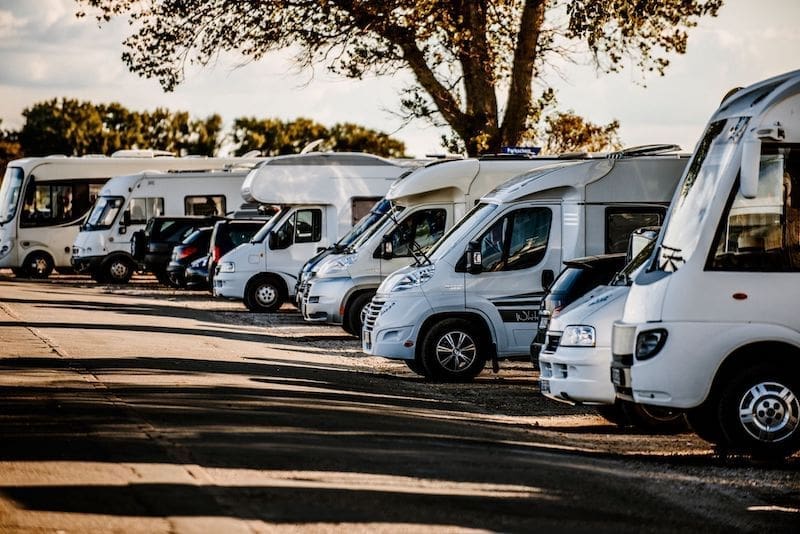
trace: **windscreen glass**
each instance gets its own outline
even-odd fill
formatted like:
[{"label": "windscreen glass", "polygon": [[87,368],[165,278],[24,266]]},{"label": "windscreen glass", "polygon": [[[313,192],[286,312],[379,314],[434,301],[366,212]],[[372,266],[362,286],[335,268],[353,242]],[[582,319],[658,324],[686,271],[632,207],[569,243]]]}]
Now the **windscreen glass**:
[{"label": "windscreen glass", "polygon": [[0,190],[0,223],[6,223],[12,220],[16,214],[24,175],[22,169],[18,167],[8,167],[5,172]]},{"label": "windscreen glass", "polygon": [[100,196],[97,200],[88,218],[85,226],[86,230],[97,230],[110,228],[120,210],[124,201],[123,197],[112,197]]}]

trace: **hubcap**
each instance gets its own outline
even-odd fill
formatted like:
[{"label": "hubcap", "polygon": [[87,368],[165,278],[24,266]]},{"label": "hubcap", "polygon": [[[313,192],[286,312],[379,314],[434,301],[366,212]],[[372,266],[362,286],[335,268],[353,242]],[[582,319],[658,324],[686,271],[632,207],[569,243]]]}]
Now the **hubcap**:
[{"label": "hubcap", "polygon": [[475,361],[477,354],[477,349],[475,344],[471,337],[465,333],[460,331],[455,331],[447,333],[440,338],[436,346],[436,357],[440,365],[445,369],[451,371],[460,371],[468,367]]},{"label": "hubcap", "polygon": [[782,384],[775,382],[763,382],[755,385],[745,392],[739,406],[739,416],[741,424],[750,435],[761,442],[776,442],[786,439],[796,431],[800,422],[800,400],[789,388]]},{"label": "hubcap", "polygon": [[109,272],[114,279],[121,279],[125,277],[128,273],[128,269],[126,264],[122,262],[115,262],[110,265]]},{"label": "hubcap", "polygon": [[31,265],[32,270],[37,274],[41,275],[46,272],[47,268],[47,261],[42,256],[37,256],[32,260]]},{"label": "hubcap", "polygon": [[266,284],[258,287],[255,294],[258,301],[260,305],[265,306],[269,306],[273,304],[277,298],[277,291],[275,287],[271,285]]}]

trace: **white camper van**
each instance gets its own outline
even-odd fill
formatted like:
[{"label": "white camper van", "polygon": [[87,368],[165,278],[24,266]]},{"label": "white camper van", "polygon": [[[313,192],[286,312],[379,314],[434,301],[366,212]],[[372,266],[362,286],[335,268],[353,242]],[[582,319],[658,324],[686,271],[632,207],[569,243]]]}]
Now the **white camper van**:
[{"label": "white camper van", "polygon": [[479,373],[490,356],[496,369],[497,358],[527,355],[538,324],[538,311],[543,289],[552,282],[564,259],[626,250],[630,233],[637,227],[659,224],[687,159],[672,152],[660,155],[633,156],[648,150],[628,151],[610,158],[553,164],[512,179],[488,195],[416,264],[391,274],[381,285],[368,310],[363,331],[363,350],[370,354],[404,360],[413,371],[438,380],[468,380]]},{"label": "white camper van", "polygon": [[274,158],[251,172],[242,186],[242,195],[246,200],[281,206],[281,211],[253,239],[251,243],[242,245],[220,259],[214,278],[213,292],[215,296],[242,300],[251,311],[274,311],[288,298],[293,297],[298,272],[307,260],[342,236],[385,195],[393,181],[410,168],[394,161],[364,153],[308,153]]},{"label": "white camper van", "polygon": [[114,283],[127,283],[137,263],[131,254],[131,240],[135,232],[142,229],[150,218],[155,216],[208,215],[224,216],[230,209],[241,205],[241,187],[249,168],[212,171],[180,171],[158,172],[149,171],[131,175],[114,177],[103,187],[86,221],[74,241],[71,262],[77,271],[90,273],[95,280]]},{"label": "white camper van", "polygon": [[728,97],[712,116],[676,193],[650,265],[633,282],[621,321],[614,325],[612,344],[613,359],[612,376],[619,397],[641,403],[687,410],[688,421],[702,438],[725,447],[775,457],[789,455],[800,446],[800,283],[800,70],[749,86]]},{"label": "white camper van", "polygon": [[361,335],[362,313],[371,300],[380,284],[389,274],[415,261],[415,257],[429,248],[484,195],[510,178],[544,165],[556,162],[559,158],[512,156],[499,155],[463,160],[435,162],[418,169],[394,183],[385,198],[393,203],[393,210],[360,241],[338,255],[330,256],[317,266],[315,276],[311,277],[301,305],[304,319],[310,322],[339,324],[350,334]]},{"label": "white camper van", "polygon": [[0,268],[11,268],[18,275],[45,279],[54,268],[62,270],[71,269],[70,259],[71,248],[79,229],[104,184],[113,176],[129,174],[151,169],[160,170],[219,169],[244,159],[238,158],[175,157],[164,151],[125,151],[114,152],[111,157],[99,156],[72,157],[54,156],[19,159],[9,162],[0,190]]}]

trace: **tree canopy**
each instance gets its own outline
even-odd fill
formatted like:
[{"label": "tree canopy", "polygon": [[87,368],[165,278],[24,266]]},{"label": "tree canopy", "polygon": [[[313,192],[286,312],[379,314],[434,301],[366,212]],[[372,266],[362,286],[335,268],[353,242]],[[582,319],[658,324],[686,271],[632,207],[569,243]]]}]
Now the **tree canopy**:
[{"label": "tree canopy", "polygon": [[150,111],[132,111],[118,103],[102,104],[63,98],[36,103],[22,112],[25,122],[19,131],[0,130],[0,158],[4,162],[18,157],[57,154],[73,155],[98,154],[109,154],[121,149],[152,149],[165,150],[178,154],[216,155],[222,147],[239,155],[256,149],[267,155],[298,153],[310,142],[322,139],[321,150],[361,151],[389,157],[401,157],[405,155],[405,145],[387,134],[349,123],[336,124],[330,127],[302,118],[291,121],[245,117],[235,119],[230,131],[224,131],[221,116],[214,114],[204,119],[192,119],[186,111],[171,111],[161,108]]},{"label": "tree canopy", "polygon": [[589,57],[599,73],[615,72],[626,66],[645,72],[665,73],[671,55],[686,53],[688,32],[702,16],[716,16],[723,0],[388,0],[377,2],[358,0],[263,0],[259,2],[231,0],[76,0],[94,11],[99,21],[126,15],[136,31],[126,39],[123,60],[134,73],[157,79],[165,90],[171,90],[183,80],[185,67],[190,64],[208,65],[223,51],[234,51],[253,61],[275,50],[290,48],[296,51],[295,61],[304,68],[323,64],[333,71],[349,78],[361,78],[368,74],[387,75],[404,68],[413,73],[415,82],[401,93],[398,113],[407,120],[422,119],[438,126],[448,126],[469,154],[498,150],[501,146],[517,144],[533,135],[546,107],[556,99],[543,74],[558,60],[576,61]]}]

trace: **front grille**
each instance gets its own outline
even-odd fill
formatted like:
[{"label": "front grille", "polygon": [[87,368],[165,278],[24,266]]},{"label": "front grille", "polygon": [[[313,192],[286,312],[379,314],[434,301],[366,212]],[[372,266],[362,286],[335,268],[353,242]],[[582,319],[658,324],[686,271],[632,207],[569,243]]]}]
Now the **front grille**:
[{"label": "front grille", "polygon": [[378,300],[377,297],[374,297],[371,302],[366,312],[364,323],[364,329],[370,332],[373,330],[375,323],[385,303],[385,300]]},{"label": "front grille", "polygon": [[545,345],[544,352],[548,352],[551,353],[555,352],[559,345],[561,337],[561,333],[554,333],[547,336]]}]

